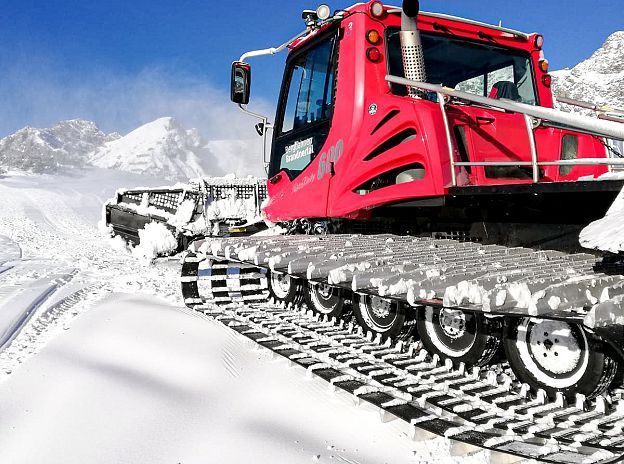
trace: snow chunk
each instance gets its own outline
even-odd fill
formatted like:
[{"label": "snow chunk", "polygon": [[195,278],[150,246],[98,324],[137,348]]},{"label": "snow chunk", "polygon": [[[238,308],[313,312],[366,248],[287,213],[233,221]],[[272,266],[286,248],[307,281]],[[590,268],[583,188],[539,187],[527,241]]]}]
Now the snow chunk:
[{"label": "snow chunk", "polygon": [[157,222],[151,222],[145,226],[145,228],[139,231],[140,244],[131,251],[134,257],[151,260],[160,255],[165,255],[174,252],[178,246],[178,242],[171,232],[164,224]]},{"label": "snow chunk", "polygon": [[194,213],[195,207],[195,202],[192,200],[185,200],[180,205],[177,210],[175,215],[171,217],[168,221],[168,223],[177,229],[184,227],[189,224],[191,220]]},{"label": "snow chunk", "polygon": [[553,310],[555,311],[558,309],[562,302],[561,298],[553,295],[554,296],[551,296],[548,302],[549,307]]}]

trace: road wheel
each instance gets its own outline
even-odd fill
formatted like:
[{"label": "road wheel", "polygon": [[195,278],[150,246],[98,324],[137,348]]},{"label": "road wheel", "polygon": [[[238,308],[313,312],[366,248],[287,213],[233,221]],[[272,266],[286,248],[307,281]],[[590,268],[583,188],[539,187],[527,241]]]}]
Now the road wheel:
[{"label": "road wheel", "polygon": [[304,299],[309,309],[318,314],[334,318],[346,315],[345,292],[343,289],[323,283],[307,282],[304,292]]},{"label": "road wheel", "polygon": [[576,393],[581,393],[591,399],[601,394],[607,389],[614,378],[618,369],[618,363],[609,353],[604,343],[595,336],[586,331],[582,326],[561,321],[521,318],[508,324],[504,343],[506,354],[512,369],[520,381],[527,383],[535,390],[542,389],[552,398],[560,391],[569,399],[573,399]]},{"label": "road wheel", "polygon": [[269,292],[271,297],[278,302],[282,302],[286,304],[297,304],[301,302],[302,298],[302,287],[301,280],[286,274],[275,272],[271,272],[268,281]]},{"label": "road wheel", "polygon": [[425,348],[430,354],[438,354],[441,359],[450,359],[457,365],[462,362],[469,366],[483,366],[490,362],[500,346],[502,331],[502,322],[498,319],[489,319],[481,314],[441,308],[426,307],[421,310],[417,324],[418,333]]},{"label": "road wheel", "polygon": [[401,302],[372,295],[359,295],[357,299],[357,303],[354,307],[354,313],[357,323],[366,330],[381,335],[383,339],[402,340],[407,340],[412,334],[414,326],[415,316],[415,310],[407,305]]}]

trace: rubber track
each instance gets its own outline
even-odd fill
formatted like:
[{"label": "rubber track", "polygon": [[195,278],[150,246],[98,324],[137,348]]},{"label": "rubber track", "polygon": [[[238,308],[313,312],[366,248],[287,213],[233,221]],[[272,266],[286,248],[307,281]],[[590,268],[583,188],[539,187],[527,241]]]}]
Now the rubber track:
[{"label": "rubber track", "polygon": [[584,254],[571,255],[553,251],[544,251],[423,238],[389,236],[330,235],[326,236],[288,236],[232,238],[226,239],[210,238],[193,244],[194,251],[224,259],[247,263],[311,280],[343,287],[356,292],[400,299],[414,305],[436,305],[459,309],[481,311],[502,315],[509,314],[571,319],[581,323],[591,308],[599,302],[614,301],[624,294],[624,276],[613,276],[594,271],[596,257]]},{"label": "rubber track", "polygon": [[586,411],[582,406],[567,406],[561,402],[547,402],[545,395],[535,399],[518,390],[504,373],[485,369],[476,369],[470,372],[441,364],[416,346],[406,351],[402,345],[393,346],[365,337],[354,325],[320,319],[309,312],[294,311],[275,305],[256,305],[234,307],[200,307],[196,309],[268,349],[298,365],[335,387],[377,407],[391,417],[403,420],[418,429],[462,443],[496,452],[549,463],[615,463],[624,459],[623,414],[603,412],[601,400],[594,404],[593,410]]},{"label": "rubber track", "polygon": [[[353,323],[347,324],[343,321],[321,320],[309,313],[287,309],[257,300],[265,294],[263,285],[258,285],[255,295],[248,293],[253,302],[245,302],[241,294],[240,305],[218,305],[198,296],[198,269],[206,259],[189,252],[183,266],[182,287],[188,305],[214,318],[250,339],[297,364],[357,398],[375,405],[387,414],[405,421],[416,430],[421,430],[476,447],[520,457],[554,463],[608,463],[624,460],[624,402],[619,394],[609,398],[599,397],[589,405],[580,395],[576,405],[567,405],[562,396],[550,402],[544,392],[531,397],[528,386],[513,381],[506,364],[468,371],[462,365],[455,369],[450,362],[442,366],[437,357],[432,357],[419,345],[405,346],[401,344],[392,346],[366,336]],[[234,272],[235,263],[216,262],[230,270],[228,281],[251,272]]]}]

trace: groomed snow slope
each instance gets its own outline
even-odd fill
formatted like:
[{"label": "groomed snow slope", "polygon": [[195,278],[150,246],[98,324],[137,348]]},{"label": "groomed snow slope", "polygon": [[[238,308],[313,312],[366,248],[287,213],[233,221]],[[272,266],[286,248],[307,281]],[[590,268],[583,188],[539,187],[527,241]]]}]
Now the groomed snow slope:
[{"label": "groomed snow slope", "polygon": [[[124,251],[113,250],[99,237],[96,226],[103,202],[119,185],[149,185],[149,179],[117,177],[119,173],[93,169],[81,177],[7,175],[0,184],[0,232],[19,244],[27,264],[31,258],[77,269],[72,284],[89,290],[69,299],[69,306],[57,308],[51,316],[37,312],[9,346],[0,350],[0,463],[22,464],[145,463],[280,463],[415,464],[419,463],[468,464],[485,462],[485,452],[466,458],[451,457],[448,441],[441,438],[425,442],[411,442],[404,434],[400,421],[382,425],[376,410],[354,406],[351,398],[332,395],[324,381],[307,378],[304,370],[288,368],[285,359],[274,360],[232,332],[180,306],[179,300],[179,262],[163,261],[147,266]],[[8,259],[19,258],[19,250],[12,244]],[[26,264],[19,276],[29,277]],[[7,282],[0,278],[0,294]]]},{"label": "groomed snow slope", "polygon": [[219,325],[153,299],[142,297],[116,295],[80,318],[70,329],[59,336],[0,388],[0,461],[16,464],[37,462],[56,463],[198,463],[213,462],[236,463],[306,463],[316,459],[320,462],[366,463],[457,462],[451,458],[445,458],[441,441],[415,445],[403,437],[398,426],[380,424],[376,413],[363,408],[356,408],[348,398],[331,394],[324,382],[306,378],[304,370],[288,368],[285,360],[272,361],[265,353],[250,349],[248,343]]}]

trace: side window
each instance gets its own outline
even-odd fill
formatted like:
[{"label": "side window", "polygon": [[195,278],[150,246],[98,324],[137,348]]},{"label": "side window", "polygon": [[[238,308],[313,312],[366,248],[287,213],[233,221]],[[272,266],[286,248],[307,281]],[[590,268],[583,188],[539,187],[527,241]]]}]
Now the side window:
[{"label": "side window", "polygon": [[484,95],[485,79],[486,78],[482,75],[470,79],[457,84],[456,89],[465,92],[473,94],[482,96]]},{"label": "side window", "polygon": [[281,133],[285,133],[303,128],[308,125],[329,118],[331,102],[331,83],[332,79],[331,60],[333,41],[329,39],[300,58],[295,62],[291,72],[290,85],[286,105],[285,115]]},{"label": "side window", "polygon": [[514,69],[513,64],[500,69],[487,73],[487,80],[488,86],[487,91],[487,95],[491,95],[493,87],[498,84],[503,83],[515,83],[514,73]]},{"label": "side window", "polygon": [[517,60],[515,68],[515,79],[520,97],[522,102],[526,104],[537,105],[536,95],[534,89],[533,77],[529,61],[523,61]]},{"label": "side window", "polygon": [[296,175],[304,169],[312,160],[316,152],[324,142],[328,131],[327,124],[331,119],[333,108],[334,66],[333,53],[335,41],[333,37],[320,43],[306,53],[297,57],[289,66],[288,84],[282,122],[277,139],[275,158],[272,168],[273,173],[285,168],[292,175]]}]

